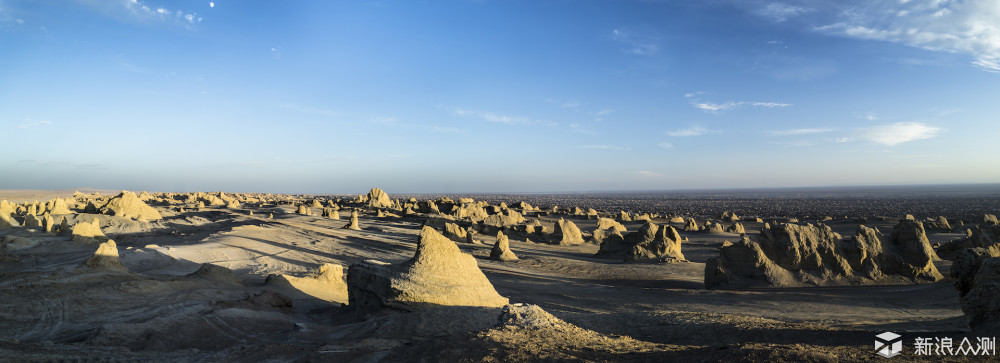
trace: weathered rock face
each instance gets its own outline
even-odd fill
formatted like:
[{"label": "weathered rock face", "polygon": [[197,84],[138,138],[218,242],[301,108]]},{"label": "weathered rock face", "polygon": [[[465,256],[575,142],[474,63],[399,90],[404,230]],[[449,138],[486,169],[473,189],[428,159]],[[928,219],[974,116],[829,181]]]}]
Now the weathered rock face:
[{"label": "weathered rock face", "polygon": [[78,222],[72,226],[72,233],[71,240],[75,242],[86,243],[102,243],[108,240],[101,230],[99,221],[95,219],[91,222]]},{"label": "weathered rock face", "polygon": [[597,256],[622,258],[625,262],[644,263],[673,262],[686,261],[681,251],[681,238],[676,229],[671,226],[660,226],[648,221],[637,232],[629,233],[623,237],[617,230],[610,229],[594,231],[596,236],[598,232],[605,231]]},{"label": "weathered rock face", "polygon": [[55,215],[70,214],[72,213],[67,203],[64,199],[60,198],[54,198],[46,204],[47,213]]},{"label": "weathered rock face", "polygon": [[745,234],[746,232],[744,226],[740,223],[737,222],[730,226],[725,229],[725,231],[729,233],[740,234]]},{"label": "weathered rock face", "polygon": [[369,191],[366,197],[366,203],[369,207],[376,208],[389,208],[393,207],[392,201],[388,195],[384,191],[379,188],[374,188]]},{"label": "weathered rock face", "polygon": [[982,224],[989,225],[996,225],[1000,224],[1000,222],[996,216],[991,214],[985,214],[983,218]]},{"label": "weathered rock face", "polygon": [[709,233],[724,233],[723,227],[720,223],[715,223],[707,222],[706,227],[705,225],[704,231],[708,232]]},{"label": "weathered rock face", "polygon": [[497,239],[495,244],[492,250],[490,255],[490,259],[500,261],[514,261],[518,260],[515,254],[510,250],[508,237],[503,234],[502,232],[498,232]]},{"label": "weathered rock face", "polygon": [[962,251],[955,260],[952,266],[951,275],[959,295],[963,311],[974,334],[986,336],[992,336],[1000,333],[1000,248],[995,246],[991,248],[973,248]]},{"label": "weathered rock face", "polygon": [[123,191],[108,201],[100,210],[101,213],[116,216],[135,219],[142,219],[150,221],[162,219],[161,215],[154,208],[147,205],[138,198],[134,193],[127,191]]},{"label": "weathered rock face", "polygon": [[695,218],[688,218],[684,227],[683,228],[684,231],[695,232],[700,230],[700,229],[697,223],[694,219]]},{"label": "weathered rock face", "polygon": [[681,216],[672,216],[668,221],[669,223],[673,223],[682,224],[686,223],[686,220]]},{"label": "weathered rock face", "polygon": [[483,221],[484,225],[500,228],[509,227],[518,224],[523,223],[525,220],[521,214],[513,210],[507,209],[505,211],[487,216]]},{"label": "weathered rock face", "polygon": [[458,219],[465,219],[473,221],[481,221],[488,217],[488,213],[482,205],[472,202],[466,202],[456,207],[452,208],[452,215]]},{"label": "weathered rock face", "polygon": [[619,232],[626,232],[626,228],[620,223],[612,219],[608,218],[598,218],[597,229],[613,229]]},{"label": "weathered rock face", "polygon": [[120,262],[116,243],[112,239],[100,244],[94,254],[83,263],[90,268],[123,271],[128,271]]},{"label": "weathered rock face", "polygon": [[348,294],[346,281],[344,277],[344,269],[341,265],[327,263],[320,266],[317,271],[307,276],[301,277],[293,276],[282,274],[273,274],[268,276],[265,282],[266,286],[281,290],[285,293],[293,295],[298,294],[305,294],[325,301],[345,303],[348,301]]},{"label": "weathered rock face", "polygon": [[722,213],[720,218],[722,221],[731,222],[739,221],[741,219],[736,214],[730,211],[726,211]]},{"label": "weathered rock face", "polygon": [[[686,261],[681,251],[681,238],[675,228],[669,225],[663,226],[658,226],[648,221],[647,224],[643,226],[638,235],[643,239],[634,243],[630,251],[625,257],[625,262],[651,263],[664,262]],[[652,232],[652,238],[650,238],[650,232]]]},{"label": "weathered rock face", "polygon": [[189,278],[196,279],[202,279],[233,286],[243,286],[242,282],[231,269],[225,267],[207,263],[203,263],[198,270],[186,276]]},{"label": "weathered rock face", "polygon": [[844,241],[826,225],[809,225],[804,226],[792,224],[767,225],[762,229],[760,238],[753,240],[745,237],[739,244],[726,244],[721,248],[720,257],[711,259],[706,264],[705,284],[707,288],[723,287],[810,285],[839,285],[855,283],[865,280],[878,280],[892,277],[893,281],[932,282],[943,278],[932,262],[936,258],[918,221],[903,220],[894,229],[893,236],[883,243],[877,231],[860,225],[852,240]]},{"label": "weathered rock face", "polygon": [[385,307],[411,310],[442,305],[499,307],[508,303],[508,299],[499,295],[479,268],[474,257],[461,252],[456,244],[430,227],[426,226],[421,230],[416,252],[413,258],[406,262],[394,265],[371,261],[350,265],[347,280],[349,295],[349,305],[356,309],[374,309]]},{"label": "weathered rock face", "polygon": [[562,245],[578,245],[585,242],[582,236],[582,232],[580,230],[572,221],[568,221],[561,218],[555,225],[554,238],[555,236],[557,244]]},{"label": "weathered rock face", "polygon": [[457,239],[460,241],[464,241],[469,237],[469,232],[464,228],[455,223],[447,222],[444,225],[444,232],[446,236]]},{"label": "weathered rock face", "polygon": [[970,234],[965,238],[954,241],[950,241],[941,245],[936,252],[942,256],[953,256],[958,253],[967,248],[974,248],[979,247],[988,248],[1000,243],[1000,225],[993,225],[981,224],[969,230]]},{"label": "weathered rock face", "polygon": [[304,205],[298,205],[296,212],[296,214],[303,215],[311,215],[311,211],[310,208]]},{"label": "weathered rock face", "polygon": [[357,211],[352,211],[349,224],[345,225],[342,229],[360,230],[358,219],[358,215]]},{"label": "weathered rock face", "polygon": [[39,228],[39,230],[42,226],[42,219],[38,218],[37,216],[29,214],[25,216],[24,220],[24,224],[23,224],[25,228]]}]

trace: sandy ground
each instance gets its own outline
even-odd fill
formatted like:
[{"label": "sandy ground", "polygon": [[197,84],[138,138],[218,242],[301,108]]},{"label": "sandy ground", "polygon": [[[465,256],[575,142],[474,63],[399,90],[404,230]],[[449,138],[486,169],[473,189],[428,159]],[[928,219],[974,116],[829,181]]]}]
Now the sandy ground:
[{"label": "sandy ground", "polygon": [[[70,220],[99,218],[104,232],[118,243],[121,262],[130,272],[103,271],[81,267],[97,246],[71,242],[68,238],[20,228],[0,230],[0,235],[26,237],[36,244],[5,250],[0,269],[0,360],[117,359],[203,361],[231,360],[381,360],[486,361],[563,359],[663,361],[768,360],[856,361],[876,359],[871,345],[875,334],[890,330],[907,336],[963,336],[968,330],[951,279],[923,285],[813,287],[735,290],[704,290],[704,263],[723,241],[739,239],[734,234],[681,233],[690,240],[682,246],[689,262],[662,264],[626,264],[618,260],[593,257],[598,245],[558,246],[511,239],[511,248],[521,260],[503,263],[486,259],[495,237],[476,234],[482,245],[458,243],[459,247],[477,257],[479,265],[499,293],[515,303],[536,304],[557,317],[597,335],[524,329],[510,330],[497,326],[498,308],[447,308],[415,313],[387,312],[362,315],[342,306],[347,296],[334,301],[265,285],[268,274],[303,275],[325,263],[347,265],[371,258],[396,263],[412,257],[422,218],[380,218],[362,213],[359,231],[341,229],[348,221],[295,214],[291,205],[239,209],[210,208],[182,213],[158,206],[165,219],[146,223],[109,216],[69,215]],[[209,276],[191,276],[204,262],[230,268],[242,283]],[[45,200],[41,193],[6,193],[0,199]],[[833,227],[849,235],[857,224],[832,222]],[[583,231],[594,230],[593,220],[576,219]],[[935,234],[931,242],[951,240],[958,235]],[[951,262],[942,260],[937,266],[946,277]],[[629,230],[638,229],[639,222],[625,223]],[[747,223],[748,232],[760,226]],[[892,225],[878,225],[885,232]]]}]

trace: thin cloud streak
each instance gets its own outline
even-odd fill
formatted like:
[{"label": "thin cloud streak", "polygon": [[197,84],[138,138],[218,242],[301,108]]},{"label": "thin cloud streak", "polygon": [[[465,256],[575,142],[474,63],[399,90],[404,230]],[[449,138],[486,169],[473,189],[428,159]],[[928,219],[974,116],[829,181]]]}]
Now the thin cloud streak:
[{"label": "thin cloud streak", "polygon": [[669,136],[678,137],[688,137],[704,135],[710,131],[703,127],[697,126],[671,131],[665,133]]}]

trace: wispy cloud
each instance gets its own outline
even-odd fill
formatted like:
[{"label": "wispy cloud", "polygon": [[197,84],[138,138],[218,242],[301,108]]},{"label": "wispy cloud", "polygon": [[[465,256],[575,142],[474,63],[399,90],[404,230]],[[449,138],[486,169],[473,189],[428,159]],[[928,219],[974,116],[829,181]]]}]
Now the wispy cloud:
[{"label": "wispy cloud", "polygon": [[667,132],[666,134],[670,136],[677,137],[688,137],[704,135],[710,131],[703,127],[699,126],[695,126],[693,127],[685,128]]},{"label": "wispy cloud", "polygon": [[608,145],[583,145],[585,146],[580,146],[577,148],[584,149],[592,149],[609,150],[613,150],[626,151],[631,150],[631,148],[625,147],[616,146]]},{"label": "wispy cloud", "polygon": [[469,117],[478,118],[490,122],[511,125],[522,125],[543,124],[549,126],[555,126],[557,123],[532,119],[527,117],[503,115],[495,113],[463,109],[459,108],[450,108],[449,110],[455,115],[463,117]]},{"label": "wispy cloud", "polygon": [[660,177],[664,176],[664,174],[646,170],[641,170],[634,173],[636,174],[645,177]]},{"label": "wispy cloud", "polygon": [[928,139],[935,137],[943,131],[941,128],[922,123],[910,122],[900,122],[887,125],[876,126],[860,130],[860,137],[876,143],[888,146],[894,146],[903,143],[917,140]]},{"label": "wispy cloud", "polygon": [[926,1],[893,1],[861,2],[854,6],[849,6],[836,13],[841,15],[830,24],[814,27],[819,32],[852,38],[885,41],[928,50],[967,54],[974,58],[969,62],[985,71],[1000,72],[1000,5],[994,0],[969,0],[963,1],[930,0]]},{"label": "wispy cloud", "polygon": [[674,145],[670,143],[666,142],[661,142],[656,145],[663,149],[673,149],[674,147]]},{"label": "wispy cloud", "polygon": [[446,126],[431,126],[429,131],[436,133],[462,133],[466,132],[466,130],[454,127]]},{"label": "wispy cloud", "polygon": [[626,46],[626,51],[628,54],[639,55],[649,55],[657,53],[659,50],[656,40],[648,35],[638,34],[632,31],[624,29],[613,29],[611,33],[611,38],[616,41]]},{"label": "wispy cloud", "polygon": [[835,129],[829,128],[797,128],[799,129],[778,130],[770,132],[774,135],[784,136],[795,135],[803,135],[825,133],[835,131]]},{"label": "wispy cloud", "polygon": [[775,102],[751,102],[745,101],[735,102],[731,101],[723,103],[699,102],[692,102],[692,106],[699,109],[710,111],[721,111],[734,109],[744,107],[779,108],[794,106],[792,104]]},{"label": "wispy cloud", "polygon": [[765,5],[753,12],[757,15],[763,17],[774,22],[784,22],[790,18],[814,11],[815,10],[799,6],[776,2],[773,2]]},{"label": "wispy cloud", "polygon": [[30,119],[26,119],[27,123],[22,124],[18,126],[17,127],[21,129],[28,129],[40,127],[49,125],[53,124],[49,121],[33,121]]},{"label": "wispy cloud", "polygon": [[[204,19],[195,12],[187,12],[180,10],[173,10],[162,7],[157,7],[153,8],[142,1],[136,0],[126,0],[120,3],[123,4],[125,10],[135,18],[141,20],[156,20],[169,23],[192,24],[200,22]],[[109,6],[116,2],[91,2],[95,6]]]},{"label": "wispy cloud", "polygon": [[344,115],[340,112],[336,111],[327,109],[315,108],[307,107],[295,104],[282,104],[278,107],[298,112],[318,115],[332,117],[336,117]]},{"label": "wispy cloud", "polygon": [[570,124],[568,125],[571,131],[577,133],[591,135],[595,135],[599,134],[595,131],[594,131],[587,126],[573,123],[575,124]]}]

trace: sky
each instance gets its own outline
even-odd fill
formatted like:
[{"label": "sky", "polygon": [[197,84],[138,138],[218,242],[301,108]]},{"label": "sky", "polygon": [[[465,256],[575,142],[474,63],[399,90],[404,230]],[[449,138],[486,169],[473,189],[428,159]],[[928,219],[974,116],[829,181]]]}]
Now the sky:
[{"label": "sky", "polygon": [[1000,2],[993,0],[791,0],[779,1],[733,0],[229,1],[99,0],[35,1],[0,0],[0,189],[102,188],[175,192],[206,191],[300,193],[361,193],[376,185],[391,193],[560,192],[1000,182]]}]

